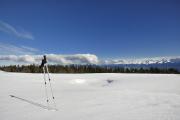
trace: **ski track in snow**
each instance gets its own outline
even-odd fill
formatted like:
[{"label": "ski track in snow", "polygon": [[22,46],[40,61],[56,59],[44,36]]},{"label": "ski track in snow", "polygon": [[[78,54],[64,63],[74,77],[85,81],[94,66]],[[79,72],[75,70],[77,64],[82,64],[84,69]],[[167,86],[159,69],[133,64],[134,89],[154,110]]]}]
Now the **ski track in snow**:
[{"label": "ski track in snow", "polygon": [[[48,119],[57,120],[125,120],[180,120],[180,76],[172,74],[115,74],[111,73],[95,74],[51,74],[53,88],[55,96],[55,100],[57,104],[58,111],[47,110],[37,106],[41,106],[46,105],[46,101],[44,87],[43,74],[17,73],[0,72],[0,89],[0,120],[50,120]],[[19,100],[9,96],[9,95],[18,96]],[[52,98],[50,100],[50,105],[53,106]],[[50,91],[47,95],[51,96]],[[37,105],[30,104],[32,103]]]}]

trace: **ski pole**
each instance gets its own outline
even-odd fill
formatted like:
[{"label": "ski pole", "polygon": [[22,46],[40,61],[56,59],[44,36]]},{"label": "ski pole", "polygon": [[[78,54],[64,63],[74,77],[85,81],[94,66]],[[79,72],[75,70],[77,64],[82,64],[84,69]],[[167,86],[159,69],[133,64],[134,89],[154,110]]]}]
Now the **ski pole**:
[{"label": "ski pole", "polygon": [[51,80],[48,67],[46,63],[45,66],[46,68],[49,81],[49,85],[51,90],[52,99],[53,97],[54,106],[56,109],[56,104],[54,95],[52,85],[51,84]]},{"label": "ski pole", "polygon": [[45,68],[43,66],[44,79],[45,86],[44,84],[45,88],[45,92],[47,105],[49,108],[49,101],[47,89],[47,85],[45,73]]}]

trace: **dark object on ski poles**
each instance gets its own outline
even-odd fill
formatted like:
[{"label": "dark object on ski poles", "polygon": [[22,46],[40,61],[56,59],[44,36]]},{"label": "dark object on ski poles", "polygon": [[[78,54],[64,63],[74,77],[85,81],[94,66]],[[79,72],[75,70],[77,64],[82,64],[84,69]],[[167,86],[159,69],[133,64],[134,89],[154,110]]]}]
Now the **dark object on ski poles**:
[{"label": "dark object on ski poles", "polygon": [[47,55],[44,55],[41,63],[40,68],[45,67],[43,66],[47,63],[46,56]]},{"label": "dark object on ski poles", "polygon": [[[51,83],[51,81],[49,73],[49,68],[48,70],[46,55],[44,55],[42,61],[41,65],[40,66],[41,69],[42,67],[44,76],[45,89],[46,101],[49,108],[50,97],[53,101],[55,109],[56,107],[55,99],[54,95]],[[48,78],[51,95],[51,97],[48,96],[47,80]]]}]

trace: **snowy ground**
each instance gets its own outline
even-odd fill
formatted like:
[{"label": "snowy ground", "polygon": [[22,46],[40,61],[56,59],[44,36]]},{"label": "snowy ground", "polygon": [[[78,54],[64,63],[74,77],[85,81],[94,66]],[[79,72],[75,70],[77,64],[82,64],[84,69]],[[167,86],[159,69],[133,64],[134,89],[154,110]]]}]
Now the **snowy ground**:
[{"label": "snowy ground", "polygon": [[[4,72],[0,72],[0,120],[180,120],[180,75],[142,74],[51,74],[55,97],[57,105],[58,111],[48,110],[38,106],[39,104],[46,105],[44,87],[43,76],[40,74],[10,73]],[[9,97],[12,95],[19,97],[20,99]],[[34,103],[38,105],[32,104]]]}]

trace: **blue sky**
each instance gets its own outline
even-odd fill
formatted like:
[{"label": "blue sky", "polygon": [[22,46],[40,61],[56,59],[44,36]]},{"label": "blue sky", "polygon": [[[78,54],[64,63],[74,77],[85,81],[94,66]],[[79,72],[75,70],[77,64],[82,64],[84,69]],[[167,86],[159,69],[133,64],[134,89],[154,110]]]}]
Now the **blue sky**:
[{"label": "blue sky", "polygon": [[180,2],[177,0],[111,0],[89,0],[75,1],[63,0],[65,1],[57,0],[0,0],[0,55],[13,54],[42,54],[46,53],[61,54],[88,54],[86,53],[94,54],[101,58],[131,58],[161,56],[176,56],[180,55]]}]

